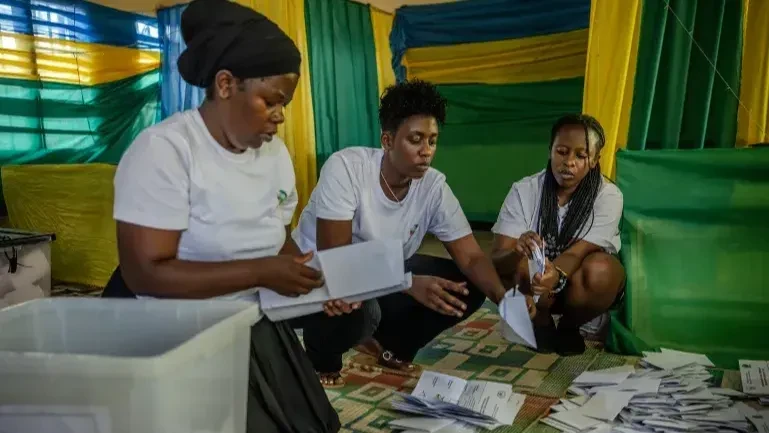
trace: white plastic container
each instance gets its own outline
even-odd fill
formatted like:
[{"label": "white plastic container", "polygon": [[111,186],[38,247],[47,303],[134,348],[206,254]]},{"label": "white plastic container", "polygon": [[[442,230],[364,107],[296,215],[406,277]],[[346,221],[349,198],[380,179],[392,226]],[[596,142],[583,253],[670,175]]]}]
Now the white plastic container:
[{"label": "white plastic container", "polygon": [[204,301],[51,298],[31,301],[0,311],[0,431],[47,433],[240,433],[245,432],[248,385],[250,329],[262,316],[258,304],[236,301]]}]

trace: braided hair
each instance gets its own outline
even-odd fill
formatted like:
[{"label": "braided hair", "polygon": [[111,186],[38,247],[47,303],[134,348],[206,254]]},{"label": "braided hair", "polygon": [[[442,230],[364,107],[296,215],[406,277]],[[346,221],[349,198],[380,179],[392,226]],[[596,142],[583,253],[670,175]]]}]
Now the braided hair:
[{"label": "braided hair", "polygon": [[[594,205],[603,180],[598,162],[580,182],[570,199],[565,217],[559,231],[558,216],[558,191],[559,185],[553,173],[552,162],[549,157],[540,202],[540,212],[538,232],[540,236],[545,242],[545,255],[552,261],[576,242],[589,231],[593,224],[594,218]],[[595,157],[599,158],[599,154],[605,143],[605,136],[603,128],[594,117],[583,114],[569,115],[559,118],[552,128],[550,146],[551,152],[557,135],[563,127],[575,125],[584,128],[587,151],[590,156],[591,135],[597,137]]]}]

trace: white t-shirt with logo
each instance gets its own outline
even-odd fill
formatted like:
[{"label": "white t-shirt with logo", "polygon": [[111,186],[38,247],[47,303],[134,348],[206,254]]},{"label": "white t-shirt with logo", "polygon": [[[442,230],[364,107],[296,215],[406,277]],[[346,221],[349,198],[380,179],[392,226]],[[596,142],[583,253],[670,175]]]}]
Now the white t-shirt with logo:
[{"label": "white t-shirt with logo", "polygon": [[[513,238],[517,238],[527,231],[537,232],[539,221],[539,208],[546,172],[543,170],[537,174],[524,178],[513,184],[503,204],[497,221],[491,230],[495,233]],[[614,184],[603,179],[603,183],[595,201],[593,218],[581,232],[578,237],[601,248],[608,253],[615,254],[620,250],[621,244],[619,227],[623,208],[623,196],[620,190]],[[568,204],[558,208],[558,221],[559,231],[568,208]]]},{"label": "white t-shirt with logo", "polygon": [[379,239],[402,239],[404,258],[408,259],[417,252],[426,233],[431,233],[444,242],[450,242],[469,235],[472,231],[458,201],[446,182],[446,176],[431,167],[421,179],[413,180],[407,194],[400,204],[388,198],[380,185],[380,173],[384,150],[361,147],[350,147],[334,153],[322,168],[318,183],[301,215],[298,227],[293,231],[293,237],[302,251],[316,251],[316,218],[337,221],[352,221],[353,243]]},{"label": "white t-shirt with logo", "polygon": [[[198,109],[178,113],[140,133],[122,157],[115,176],[114,218],[119,221],[157,229],[182,231],[176,258],[183,260],[213,262],[257,258],[276,255],[283,246],[286,236],[285,226],[291,222],[297,203],[293,165],[285,145],[277,136],[257,149],[250,149],[240,154],[229,152],[216,142],[207,129]],[[219,298],[257,300],[256,287]]]}]

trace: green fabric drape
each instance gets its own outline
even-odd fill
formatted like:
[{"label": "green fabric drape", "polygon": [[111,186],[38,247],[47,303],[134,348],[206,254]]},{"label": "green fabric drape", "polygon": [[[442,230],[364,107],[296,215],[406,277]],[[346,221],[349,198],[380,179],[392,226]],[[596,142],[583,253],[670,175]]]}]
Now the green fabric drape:
[{"label": "green fabric drape", "polygon": [[662,150],[642,151],[621,151],[617,158],[618,185],[624,195],[624,213],[621,256],[627,272],[627,285],[625,311],[615,315],[608,347],[614,350],[633,353],[655,347],[666,347],[708,354],[715,363],[726,368],[737,368],[737,359],[769,359],[766,333],[769,328],[769,290],[769,273],[766,268],[769,258],[765,245],[769,242],[769,226],[765,223],[769,210],[769,178],[766,171],[769,164],[769,148],[737,149],[732,148],[695,151]]},{"label": "green fabric drape", "polygon": [[[734,95],[739,95],[740,72],[742,51],[742,2],[734,0],[644,0],[635,87],[627,149],[696,149],[718,147],[735,147],[738,102]],[[729,89],[717,74],[707,59],[711,60],[728,83]]]},{"label": "green fabric drape", "polygon": [[378,96],[377,66],[374,39],[369,6],[345,0],[305,0],[305,14],[308,38],[311,82],[315,124],[317,165],[319,170],[331,154],[346,147],[356,146],[379,147]]},{"label": "green fabric drape", "polygon": [[512,183],[544,168],[547,161],[551,127],[557,118],[566,113],[581,112],[584,78],[575,78],[555,81],[501,85],[470,84],[466,85],[441,85],[438,90],[448,101],[446,125],[441,129],[434,166],[446,174],[450,185],[460,201],[467,216],[471,221],[486,222],[495,222],[502,203]]},{"label": "green fabric drape", "polygon": [[66,84],[26,80],[0,79],[0,140],[4,144],[0,149],[0,165],[40,163],[73,163],[94,162],[117,163],[123,152],[139,132],[154,123],[158,117],[159,74],[157,70],[118,81],[90,87]]}]

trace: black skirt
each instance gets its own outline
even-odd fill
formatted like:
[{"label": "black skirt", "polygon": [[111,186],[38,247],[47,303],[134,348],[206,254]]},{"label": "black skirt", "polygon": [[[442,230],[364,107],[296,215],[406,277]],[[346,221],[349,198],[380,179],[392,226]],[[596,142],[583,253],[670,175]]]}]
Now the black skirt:
[{"label": "black skirt", "polygon": [[251,328],[251,352],[249,374],[249,396],[247,412],[247,433],[320,433],[337,432],[340,428],[339,418],[329,401],[312,366],[293,329],[285,322],[274,323],[265,317]]},{"label": "black skirt", "polygon": [[[339,418],[329,401],[311,364],[294,331],[286,322],[273,323],[265,317],[251,328],[251,338],[249,376],[249,393],[247,407],[247,433],[337,433],[340,429]],[[102,297],[121,298],[136,298],[127,287],[118,267],[103,292]]]}]

